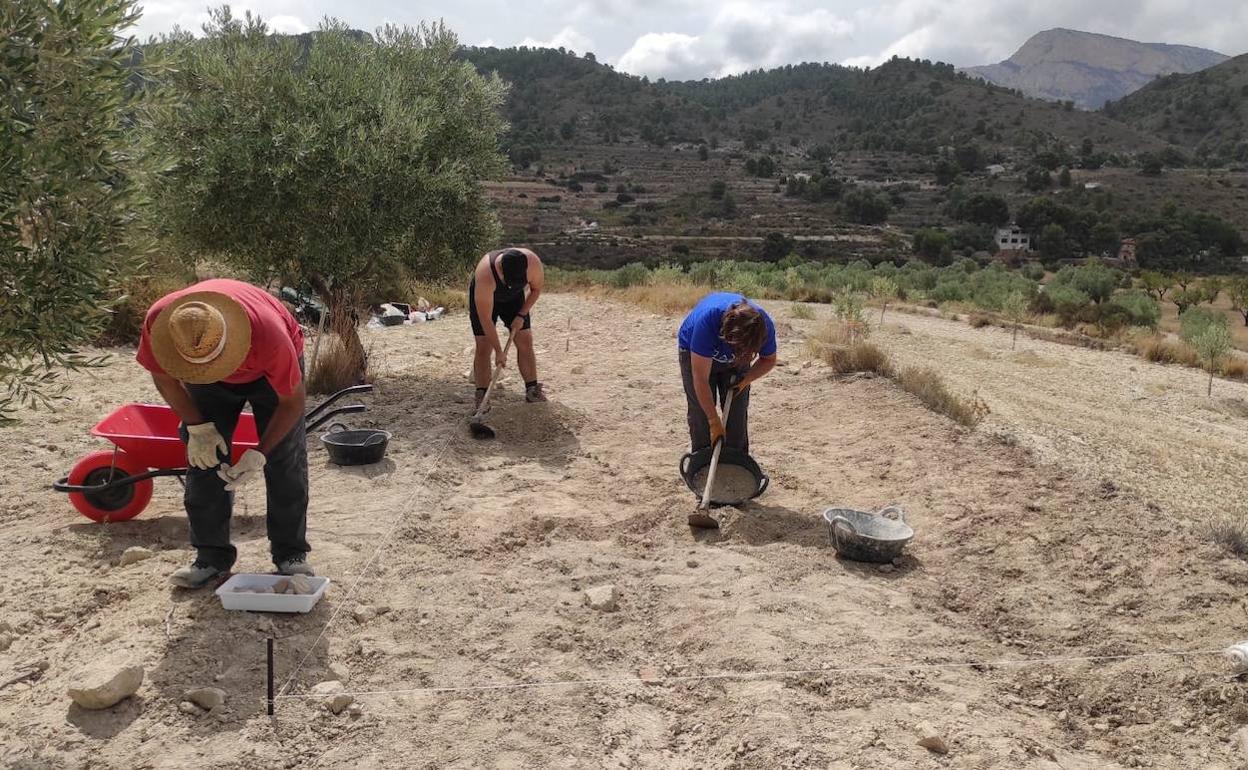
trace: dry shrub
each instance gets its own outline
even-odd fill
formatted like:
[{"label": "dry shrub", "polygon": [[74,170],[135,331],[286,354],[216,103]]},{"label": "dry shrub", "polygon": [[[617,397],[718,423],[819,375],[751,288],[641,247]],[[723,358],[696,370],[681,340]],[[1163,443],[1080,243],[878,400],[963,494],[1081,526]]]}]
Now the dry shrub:
[{"label": "dry shrub", "polygon": [[980,328],[993,325],[993,320],[989,315],[982,313],[973,313],[969,315],[968,323],[973,328]]},{"label": "dry shrub", "polygon": [[1199,366],[1198,358],[1194,350],[1184,343],[1166,339],[1161,337],[1154,337],[1138,342],[1139,353],[1142,357],[1151,362],[1165,364],[1180,364],[1188,366]]},{"label": "dry shrub", "polygon": [[1040,326],[1048,328],[1058,328],[1062,325],[1060,317],[1055,314],[1049,313],[1034,316],[1032,320],[1032,325]]},{"label": "dry shrub", "polygon": [[869,372],[892,377],[894,370],[889,358],[880,348],[866,340],[866,326],[834,320],[814,332],[807,338],[807,348],[811,354],[827,363],[834,372],[840,374],[859,372]]},{"label": "dry shrub", "polygon": [[406,294],[406,302],[415,305],[421,297],[429,301],[433,307],[444,307],[449,311],[466,310],[468,306],[468,299],[466,287],[451,286],[444,284],[435,284],[417,281],[412,283]]},{"label": "dry shrub", "polygon": [[1225,378],[1230,379],[1248,380],[1248,360],[1238,357],[1229,357],[1222,365],[1220,369],[1220,375]]},{"label": "dry shrub", "polygon": [[933,370],[920,367],[908,367],[900,372],[895,379],[902,388],[916,397],[930,409],[946,416],[967,427],[975,427],[990,411],[985,403],[976,395],[966,398],[954,394],[948,390],[940,376]]},{"label": "dry shrub", "polygon": [[1104,340],[1077,333],[1065,331],[1058,329],[1036,328],[1026,328],[1025,333],[1032,338],[1050,342],[1102,351],[1110,351],[1118,349],[1119,345],[1112,341]]},{"label": "dry shrub", "polygon": [[1205,535],[1216,544],[1237,557],[1242,558],[1248,557],[1248,519],[1242,516],[1223,514],[1204,525]]},{"label": "dry shrub", "polygon": [[126,287],[126,294],[112,310],[107,325],[95,342],[100,345],[118,345],[137,344],[143,323],[148,309],[154,302],[167,294],[186,287],[194,281],[193,276],[162,275],[139,280]]},{"label": "dry shrub", "polygon": [[805,304],[794,304],[791,308],[790,313],[791,317],[798,320],[814,320],[816,316],[813,308]]},{"label": "dry shrub", "polygon": [[[307,378],[307,391],[314,394],[331,394],[339,390],[359,384],[363,381],[363,373],[357,364],[347,352],[346,347],[337,335],[326,333],[317,351],[317,358]],[[307,349],[307,355],[311,355],[313,346],[309,345]]]}]

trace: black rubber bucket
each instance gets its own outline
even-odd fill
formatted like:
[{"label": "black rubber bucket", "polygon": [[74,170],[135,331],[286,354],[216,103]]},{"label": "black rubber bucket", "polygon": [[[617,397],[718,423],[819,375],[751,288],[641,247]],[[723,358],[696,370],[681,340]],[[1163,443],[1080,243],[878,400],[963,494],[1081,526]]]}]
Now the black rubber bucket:
[{"label": "black rubber bucket", "polygon": [[[768,487],[769,479],[754,459],[746,453],[736,449],[725,447],[721,450],[720,467],[731,465],[746,469],[755,479],[755,490],[750,494],[738,500],[721,500],[713,499],[710,504],[715,507],[724,506],[737,506],[762,495]],[[713,453],[713,448],[707,448],[694,452],[687,453],[681,459],[679,468],[681,477],[700,502],[703,490],[695,483],[696,474],[710,464]]]},{"label": "black rubber bucket", "polygon": [[841,557],[855,561],[878,563],[888,563],[901,556],[903,550],[914,537],[914,529],[906,522],[904,512],[899,506],[891,505],[876,513],[843,508],[829,508],[824,511],[823,518],[828,528],[828,539]]},{"label": "black rubber bucket", "polygon": [[383,459],[392,434],[388,431],[372,429],[349,430],[337,423],[330,426],[330,430],[320,436],[321,441],[328,453],[332,463],[347,466],[373,464]]}]

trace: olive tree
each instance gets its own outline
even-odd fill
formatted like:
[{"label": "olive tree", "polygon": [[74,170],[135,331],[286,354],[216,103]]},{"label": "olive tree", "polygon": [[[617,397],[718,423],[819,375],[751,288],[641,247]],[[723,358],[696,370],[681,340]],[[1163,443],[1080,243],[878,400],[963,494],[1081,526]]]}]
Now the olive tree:
[{"label": "olive tree", "polygon": [[124,282],[139,268],[148,242],[142,226],[143,174],[149,156],[130,127],[146,117],[155,97],[132,87],[147,71],[132,39],[124,34],[139,16],[132,0],[63,0],[54,3],[24,0],[0,4],[0,81],[4,87],[4,106],[0,114],[0,420],[11,419],[18,408],[47,403],[62,391],[61,372],[102,363],[101,357],[80,351],[98,337]]},{"label": "olive tree", "polygon": [[899,288],[895,279],[885,276],[880,276],[872,279],[870,289],[872,297],[881,303],[881,313],[879,323],[880,328],[882,329],[887,308],[889,301],[898,297]]},{"label": "olive tree", "polygon": [[1028,315],[1030,306],[1030,299],[1022,290],[1014,290],[1005,297],[1002,303],[1002,311],[1011,324],[1012,334],[1012,350],[1016,349],[1017,333]]},{"label": "olive tree", "polygon": [[1241,314],[1244,319],[1245,326],[1248,326],[1248,277],[1238,277],[1231,280],[1228,284],[1226,290],[1233,309]]},{"label": "olive tree", "polygon": [[1230,353],[1232,346],[1232,341],[1226,318],[1220,312],[1199,308],[1193,308],[1186,311],[1180,319],[1182,337],[1196,352],[1203,366],[1209,373],[1207,395],[1211,396],[1213,378],[1219,367]]},{"label": "olive tree", "polygon": [[273,36],[259,17],[236,18],[226,5],[212,12],[202,40],[175,34],[162,45],[177,65],[170,82],[181,102],[155,130],[176,155],[176,162],[162,179],[160,199],[173,235],[197,251],[219,257],[263,281],[281,278],[309,285],[330,309],[330,326],[362,371],[364,359],[354,312],[362,293],[407,274],[438,280],[464,268],[498,236],[498,225],[480,183],[505,169],[498,142],[506,126],[499,112],[507,89],[497,76],[481,76],[470,63],[456,59],[457,37],[440,24],[412,28],[385,26],[371,38],[327,19],[316,33],[298,38]]}]

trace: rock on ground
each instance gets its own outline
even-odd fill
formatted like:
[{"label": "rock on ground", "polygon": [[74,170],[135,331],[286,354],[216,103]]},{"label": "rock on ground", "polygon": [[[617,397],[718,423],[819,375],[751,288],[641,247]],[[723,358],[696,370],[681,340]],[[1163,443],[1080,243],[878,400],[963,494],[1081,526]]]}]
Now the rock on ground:
[{"label": "rock on ground", "polygon": [[934,753],[944,755],[949,753],[949,747],[945,738],[928,723],[924,722],[919,724],[916,728],[920,738],[917,742],[918,745]]},{"label": "rock on ground", "polygon": [[617,610],[619,593],[615,586],[610,584],[586,589],[584,593],[584,602],[593,609],[605,612],[611,612]]},{"label": "rock on ground", "polygon": [[338,714],[353,703],[354,698],[349,694],[345,693],[345,687],[340,681],[331,680],[315,685],[312,689],[312,694],[321,697],[321,703],[333,713]]},{"label": "rock on ground", "polygon": [[141,665],[119,665],[114,662],[92,663],[91,666],[76,673],[68,690],[68,694],[79,707],[96,710],[108,708],[137,692],[143,681],[145,672]]},{"label": "rock on ground", "polygon": [[119,560],[119,566],[124,566],[151,558],[155,555],[153,551],[147,548],[139,546],[132,546],[124,550]]},{"label": "rock on ground", "polygon": [[1243,762],[1248,766],[1248,727],[1242,727],[1232,736],[1232,744],[1234,748]]},{"label": "rock on ground", "polygon": [[185,699],[206,710],[210,711],[220,707],[225,703],[226,694],[223,689],[214,687],[204,687],[190,690],[184,695]]}]

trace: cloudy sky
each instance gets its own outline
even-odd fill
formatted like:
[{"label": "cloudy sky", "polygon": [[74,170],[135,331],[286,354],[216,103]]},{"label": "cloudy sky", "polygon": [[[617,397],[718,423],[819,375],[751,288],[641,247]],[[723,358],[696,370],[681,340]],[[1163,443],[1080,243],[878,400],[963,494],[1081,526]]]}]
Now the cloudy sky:
[{"label": "cloudy sky", "polygon": [[[468,0],[440,3],[415,3],[390,0],[248,0],[231,4],[236,10],[249,9],[264,16],[277,31],[294,32],[315,28],[323,16],[337,16],[356,28],[372,30],[384,23],[412,24],[441,17],[467,45],[539,45],[594,52],[600,59],[630,73],[677,79],[723,76],[750,69],[807,61],[825,61],[870,67],[895,55],[943,60],[960,66],[995,62],[1007,57],[1035,32],[1054,27],[1068,27],[1146,41],[1198,45],[1236,56],[1248,47],[1248,3],[1244,0],[1206,0],[1196,8],[1189,0],[823,0],[512,0],[503,3]],[[197,32],[205,17],[203,0],[149,0],[138,30],[141,36],[166,32],[176,25]]]}]

